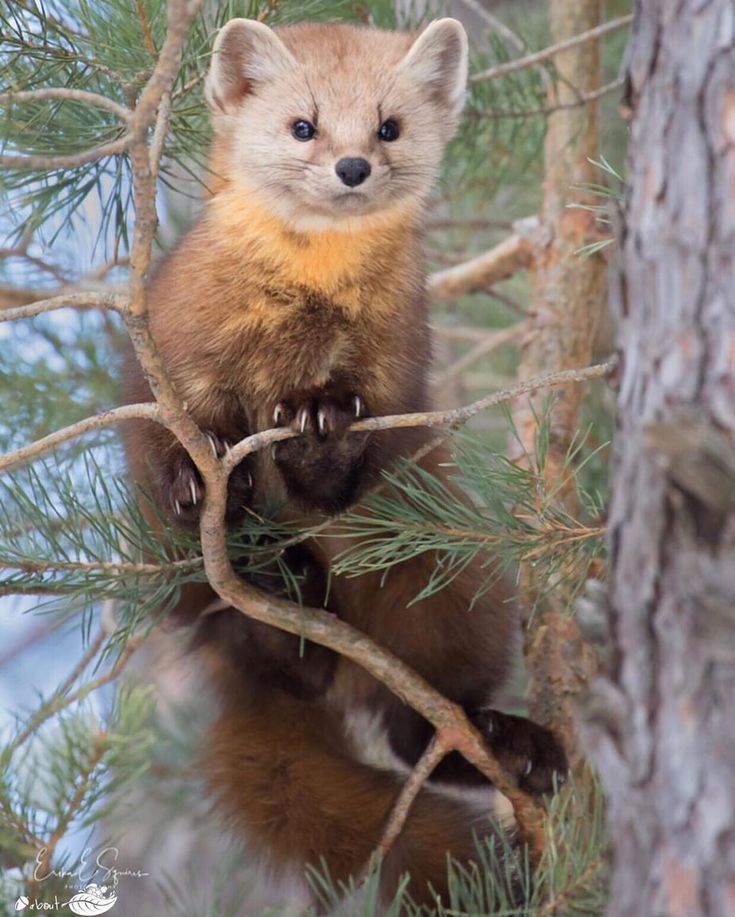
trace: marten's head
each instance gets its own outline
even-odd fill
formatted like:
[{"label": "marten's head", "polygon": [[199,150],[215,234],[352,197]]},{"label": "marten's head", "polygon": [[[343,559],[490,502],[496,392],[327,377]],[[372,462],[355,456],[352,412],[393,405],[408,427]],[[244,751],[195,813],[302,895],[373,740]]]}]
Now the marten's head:
[{"label": "marten's head", "polygon": [[300,231],[355,228],[375,215],[420,210],[437,177],[444,146],[455,130],[464,100],[467,71],[467,37],[459,22],[445,18],[432,23],[418,35],[343,25],[307,23],[274,30],[254,20],[236,19],[226,24],[217,37],[205,89],[215,131],[215,164],[230,187],[258,197],[259,203],[293,229]]}]

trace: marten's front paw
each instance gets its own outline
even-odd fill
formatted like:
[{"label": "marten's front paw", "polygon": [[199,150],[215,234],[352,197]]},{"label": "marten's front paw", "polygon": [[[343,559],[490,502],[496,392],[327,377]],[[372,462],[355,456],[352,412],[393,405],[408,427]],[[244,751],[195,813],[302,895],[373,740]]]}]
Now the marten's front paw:
[{"label": "marten's front paw", "polygon": [[299,401],[284,399],[275,406],[273,413],[273,422],[276,427],[290,426],[295,432],[312,434],[322,441],[332,437],[341,437],[354,421],[366,415],[364,400],[357,394],[340,399],[333,396],[314,397]]},{"label": "marten's front paw", "polygon": [[[162,493],[164,508],[175,523],[180,526],[190,527],[198,524],[204,493],[204,487],[200,474],[186,451],[177,451],[165,474],[162,484]],[[230,477],[226,515],[228,522],[242,517],[244,509],[249,504],[252,493],[253,480],[246,461],[235,467]],[[232,445],[229,441],[210,432],[205,432],[213,453],[218,458],[222,458]]]},{"label": "marten's front paw", "polygon": [[366,414],[364,400],[356,395],[336,396],[330,392],[322,392],[310,397],[284,399],[274,407],[273,422],[276,426],[289,427],[301,435],[274,444],[272,454],[285,482],[289,495],[304,506],[332,513],[340,511],[354,499],[360,488],[362,459],[370,433],[345,433],[353,422]]},{"label": "marten's front paw", "polygon": [[556,781],[557,786],[564,781],[568,768],[567,758],[563,748],[552,732],[528,719],[491,710],[483,710],[476,714],[473,718],[502,767],[515,777],[520,788],[529,794],[536,795],[552,792]]}]

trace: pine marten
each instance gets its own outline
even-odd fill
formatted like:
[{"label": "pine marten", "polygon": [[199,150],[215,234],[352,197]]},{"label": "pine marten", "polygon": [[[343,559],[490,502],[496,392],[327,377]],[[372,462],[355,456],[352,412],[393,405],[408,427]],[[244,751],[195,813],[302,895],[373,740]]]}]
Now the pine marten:
[{"label": "pine marten", "polygon": [[[288,518],[313,521],[351,506],[369,490],[397,457],[412,455],[426,440],[426,432],[405,430],[355,435],[344,432],[355,418],[427,410],[430,349],[422,252],[422,222],[426,203],[464,103],[468,40],[460,23],[438,19],[417,35],[341,24],[302,24],[276,28],[236,18],[219,31],[205,88],[214,128],[210,196],[195,226],[159,266],[148,287],[150,325],[161,356],[182,400],[218,453],[250,433],[286,424],[301,434],[239,465],[230,481],[227,520],[235,524],[251,506],[280,504]],[[402,782],[400,776],[360,763],[344,725],[347,712],[363,707],[381,716],[392,748],[409,765],[416,761],[432,735],[430,725],[352,662],[312,645],[301,655],[298,639],[226,609],[201,618],[198,627],[222,690],[222,713],[208,741],[208,781],[233,825],[277,871],[298,872],[324,858],[335,881],[357,874],[367,861]],[[334,577],[326,602],[328,608],[397,655],[468,712],[500,759],[529,792],[551,791],[553,773],[566,770],[565,754],[551,733],[528,720],[494,711],[490,703],[508,675],[517,636],[516,614],[502,583],[470,607],[485,573],[476,562],[437,595],[406,607],[430,576],[435,557],[430,552],[396,567],[386,576]],[[468,859],[482,815],[468,803],[430,789],[423,791],[383,869],[383,892],[388,896],[402,872],[411,871],[414,898],[428,898],[427,882],[446,892],[446,852]],[[184,450],[163,427],[141,421],[129,432],[128,451],[134,478],[148,489],[173,526],[195,525],[202,497],[202,481]],[[346,545],[328,531],[292,551],[289,561],[306,573],[306,602],[322,604],[329,561]],[[434,780],[482,786],[484,777],[455,754],[439,765]],[[195,619],[213,596],[203,587],[191,588],[181,601],[180,616]],[[151,400],[144,379],[131,357],[126,386],[129,401]],[[422,463],[442,477],[445,455],[435,449]]]}]

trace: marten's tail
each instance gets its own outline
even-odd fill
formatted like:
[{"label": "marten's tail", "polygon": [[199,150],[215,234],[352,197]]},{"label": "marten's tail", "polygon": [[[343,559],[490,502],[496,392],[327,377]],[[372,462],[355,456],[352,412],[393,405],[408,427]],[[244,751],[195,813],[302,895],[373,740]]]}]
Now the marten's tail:
[{"label": "marten's tail", "polygon": [[[211,732],[206,764],[209,780],[224,813],[255,854],[266,858],[275,875],[303,876],[307,864],[319,869],[323,858],[335,883],[359,875],[378,843],[387,818],[403,782],[401,776],[359,762],[339,716],[322,701],[299,700],[283,692],[253,687],[252,693],[239,690],[226,701],[224,711]],[[490,828],[487,810],[424,788],[415,801],[401,835],[384,861],[381,877],[381,895],[389,901],[403,872],[412,875],[409,891],[416,902],[430,902],[428,883],[447,902],[447,851],[460,860],[476,859],[474,836],[486,834]]]}]

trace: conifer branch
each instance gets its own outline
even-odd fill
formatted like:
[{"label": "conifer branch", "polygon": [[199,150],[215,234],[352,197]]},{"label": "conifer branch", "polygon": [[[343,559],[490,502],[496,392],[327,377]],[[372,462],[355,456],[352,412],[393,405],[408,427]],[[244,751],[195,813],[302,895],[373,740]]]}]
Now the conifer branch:
[{"label": "conifer branch", "polygon": [[94,106],[110,112],[127,124],[131,120],[132,110],[108,97],[97,93],[84,90],[64,87],[48,87],[39,89],[0,93],[0,105],[17,104],[36,101],[74,101]]},{"label": "conifer branch", "polygon": [[[525,394],[560,385],[579,383],[606,376],[613,371],[616,363],[613,360],[583,368],[550,373],[517,383],[501,391],[493,393],[463,407],[441,411],[423,412],[369,418],[355,422],[349,428],[349,432],[363,432],[410,427],[457,427],[488,408],[513,400]],[[254,434],[235,444],[222,460],[224,468],[229,471],[247,456],[273,443],[301,435],[297,432],[286,428],[278,428]]]},{"label": "conifer branch", "polygon": [[[228,476],[215,466],[213,474],[202,471],[205,482],[205,497],[200,526],[202,550],[208,582],[222,600],[247,616],[327,647],[358,664],[443,733],[443,740],[448,742],[486,777],[511,802],[522,838],[527,842],[535,860],[540,858],[544,847],[543,810],[535,800],[518,788],[513,778],[507,775],[461,707],[445,697],[402,661],[361,632],[323,609],[303,607],[277,597],[262,593],[242,580],[233,569],[227,554],[224,522]],[[210,464],[218,464],[212,456]]]},{"label": "conifer branch", "polygon": [[465,354],[456,360],[442,372],[438,375],[435,381],[436,388],[440,389],[450,381],[460,376],[475,363],[499,347],[518,340],[523,332],[526,323],[522,322],[510,327],[488,333],[472,348]]},{"label": "conifer branch", "polygon": [[[610,374],[615,364],[611,361],[584,368],[551,373],[518,383],[508,388],[484,397],[464,407],[449,410],[367,418],[353,423],[347,432],[364,432],[409,427],[455,426],[464,423],[482,411],[525,394],[558,385],[583,382]],[[176,434],[182,411],[177,407],[173,413],[164,411],[157,402],[121,406],[87,418],[0,457],[0,471],[6,471],[41,456],[58,446],[90,431],[104,428],[132,419],[144,419],[162,424]],[[224,470],[228,473],[247,456],[275,443],[303,435],[289,428],[275,428],[250,435],[235,445],[222,460]],[[198,434],[204,435],[193,425]],[[207,445],[207,458],[210,453]]]},{"label": "conifer branch", "polygon": [[454,298],[471,293],[487,290],[492,285],[510,277],[519,270],[530,265],[533,255],[533,246],[530,240],[516,234],[511,236],[487,252],[470,260],[430,275],[428,282],[428,291],[430,299],[434,302]]},{"label": "conifer branch", "polygon": [[624,86],[624,77],[618,77],[595,90],[586,92],[580,92],[574,100],[532,109],[505,109],[501,108],[496,110],[471,110],[467,113],[470,117],[492,119],[515,118],[525,118],[551,115],[559,111],[574,109],[592,103]]},{"label": "conifer branch", "polygon": [[26,305],[9,308],[0,308],[0,323],[35,317],[40,314],[66,308],[94,308],[111,310],[122,313],[126,310],[129,300],[127,296],[104,292],[89,292],[81,291],[74,293],[66,293],[46,299],[41,299]]},{"label": "conifer branch", "polygon": [[9,470],[51,451],[58,446],[90,431],[104,428],[131,419],[146,419],[160,422],[161,412],[157,404],[153,403],[140,404],[121,406],[87,418],[60,430],[54,432],[32,443],[4,455],[0,456],[0,472]]},{"label": "conifer branch", "polygon": [[570,38],[564,40],[521,58],[494,66],[471,76],[468,81],[470,85],[504,76],[535,65],[551,58],[562,52],[569,50],[589,41],[594,40],[604,35],[628,26],[633,21],[633,15],[629,14],[609,21]]},{"label": "conifer branch", "polygon": [[78,153],[50,157],[39,155],[26,155],[0,154],[0,166],[10,169],[21,169],[35,171],[50,171],[60,169],[70,169],[111,156],[117,155],[129,149],[133,138],[127,133],[118,139]]},{"label": "conifer branch", "polygon": [[438,765],[450,752],[457,750],[455,744],[455,736],[447,730],[438,730],[434,735],[402,786],[390,813],[377,847],[373,852],[358,882],[364,879],[369,870],[381,863],[401,834],[413,804],[420,791]]},{"label": "conifer branch", "polygon": [[75,572],[90,573],[101,572],[121,574],[150,575],[160,575],[171,569],[182,569],[199,566],[202,557],[194,557],[176,561],[168,561],[164,564],[106,561],[80,561],[22,560],[12,561],[0,559],[0,569],[11,570],[19,570],[26,573],[62,572]]},{"label": "conifer branch", "polygon": [[70,278],[62,272],[58,266],[41,258],[29,254],[28,249],[30,239],[15,247],[8,247],[0,248],[0,260],[3,260],[16,258],[21,259],[41,271],[50,275],[61,284],[66,284],[70,282]]}]

